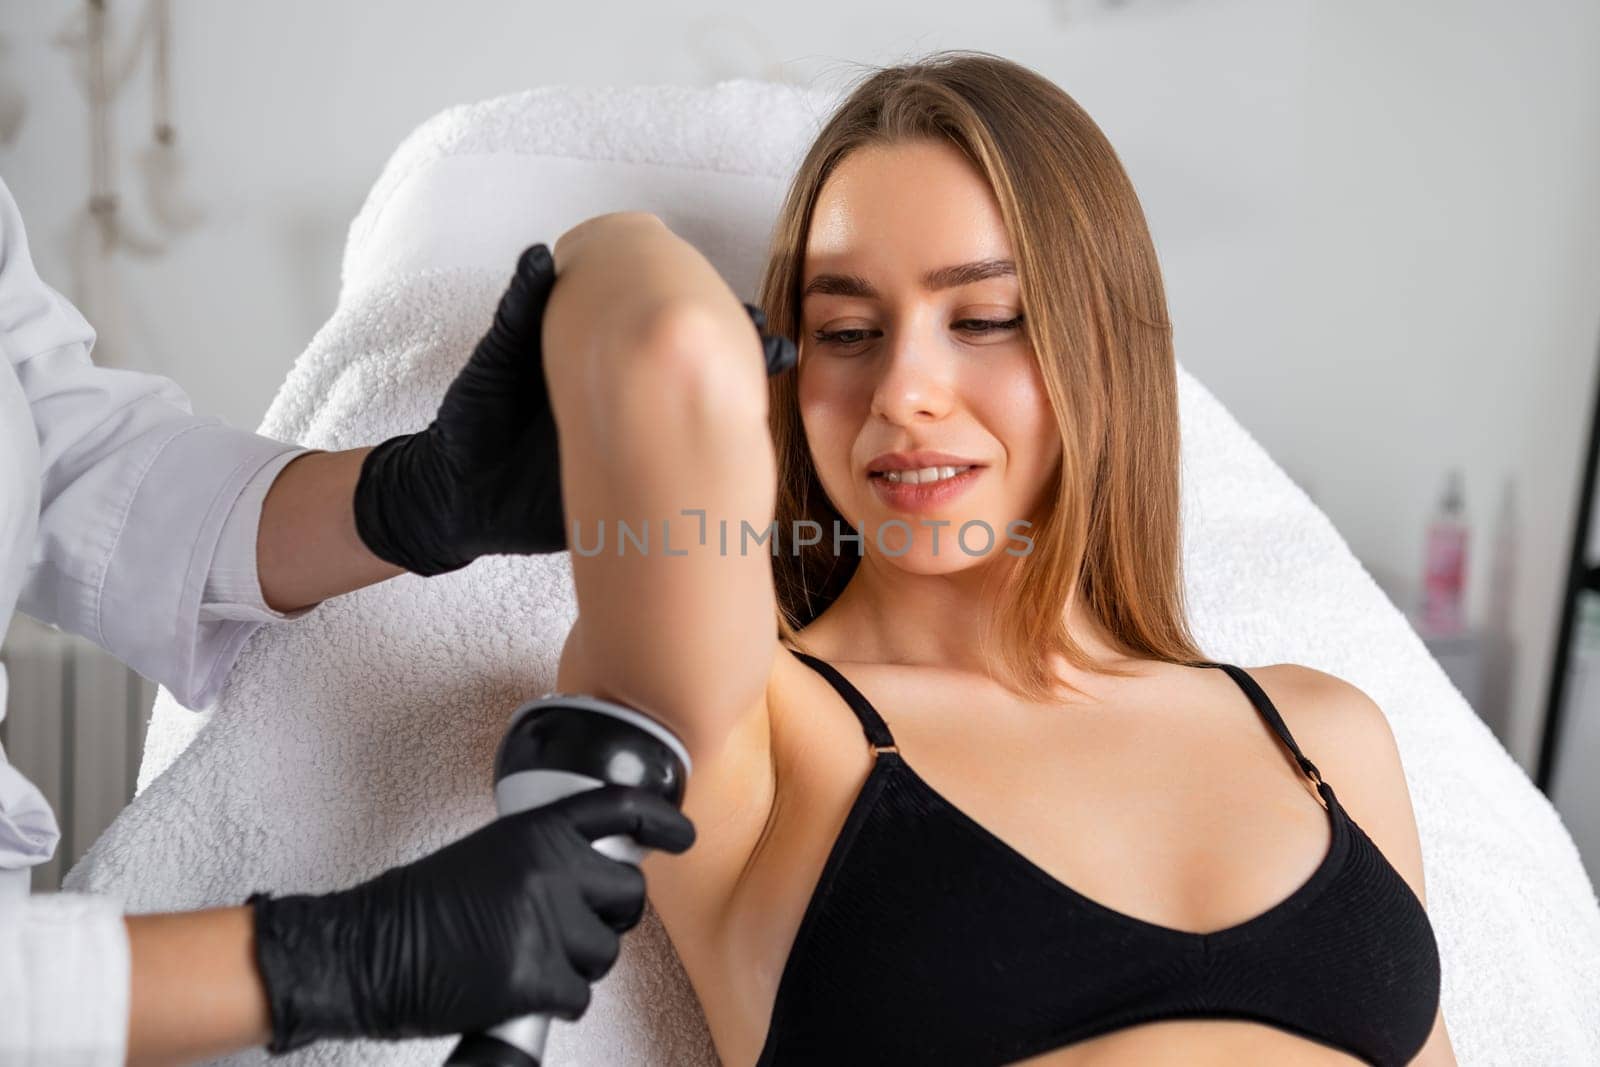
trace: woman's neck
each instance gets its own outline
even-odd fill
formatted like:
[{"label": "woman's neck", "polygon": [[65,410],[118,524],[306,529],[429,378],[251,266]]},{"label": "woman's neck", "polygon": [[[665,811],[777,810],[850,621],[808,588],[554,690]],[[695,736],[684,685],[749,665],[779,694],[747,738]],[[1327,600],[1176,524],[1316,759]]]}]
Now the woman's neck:
[{"label": "woman's neck", "polygon": [[[984,567],[972,567],[946,576],[910,573],[867,554],[837,599],[803,631],[802,637],[828,659],[934,667],[984,674],[989,673],[979,648],[990,619],[999,608],[1002,583]],[[1082,605],[1075,601],[1067,613],[1069,632],[1096,662],[1128,662]]]}]

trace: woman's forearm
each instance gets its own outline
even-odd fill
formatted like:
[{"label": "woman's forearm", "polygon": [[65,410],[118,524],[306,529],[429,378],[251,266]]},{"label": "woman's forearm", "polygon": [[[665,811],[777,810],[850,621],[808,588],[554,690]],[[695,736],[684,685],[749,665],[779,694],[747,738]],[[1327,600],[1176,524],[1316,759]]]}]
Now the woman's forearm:
[{"label": "woman's forearm", "polygon": [[127,1056],[128,1064],[168,1064],[194,1062],[242,1049],[267,1045],[271,1037],[270,1010],[255,958],[252,910],[243,906],[186,913],[133,916],[125,918],[130,947],[131,983]]},{"label": "woman's forearm", "polygon": [[260,585],[266,602],[273,610],[292,611],[402,573],[402,569],[378,558],[365,546],[356,530],[353,506],[354,489],[368,448],[334,452],[314,452],[299,457],[286,465],[272,484],[263,503],[257,539],[257,562]]}]

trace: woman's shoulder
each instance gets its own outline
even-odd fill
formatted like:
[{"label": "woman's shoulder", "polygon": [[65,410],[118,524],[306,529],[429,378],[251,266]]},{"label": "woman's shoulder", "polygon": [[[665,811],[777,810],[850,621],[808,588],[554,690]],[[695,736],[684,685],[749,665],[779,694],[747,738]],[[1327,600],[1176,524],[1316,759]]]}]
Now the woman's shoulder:
[{"label": "woman's shoulder", "polygon": [[1332,787],[1342,807],[1372,840],[1420,898],[1424,899],[1419,839],[1405,766],[1387,713],[1370,695],[1350,681],[1320,670],[1294,663],[1248,669],[1276,706],[1301,750],[1317,767],[1321,778]]},{"label": "woman's shoulder", "polygon": [[1323,778],[1336,786],[1334,769],[1348,764],[1361,765],[1371,760],[1392,758],[1398,767],[1398,751],[1388,716],[1372,697],[1355,684],[1334,674],[1300,664],[1282,663],[1246,668],[1278,710],[1303,752],[1320,768]]},{"label": "woman's shoulder", "polygon": [[[1358,686],[1334,674],[1300,664],[1282,663],[1254,666],[1229,663],[1236,670],[1241,670],[1260,687],[1280,715],[1302,752],[1318,766],[1324,780],[1333,781],[1332,765],[1348,760],[1358,762],[1370,757],[1382,757],[1394,749],[1394,741],[1387,716],[1374,700]],[[1323,768],[1323,753],[1331,767]]]}]

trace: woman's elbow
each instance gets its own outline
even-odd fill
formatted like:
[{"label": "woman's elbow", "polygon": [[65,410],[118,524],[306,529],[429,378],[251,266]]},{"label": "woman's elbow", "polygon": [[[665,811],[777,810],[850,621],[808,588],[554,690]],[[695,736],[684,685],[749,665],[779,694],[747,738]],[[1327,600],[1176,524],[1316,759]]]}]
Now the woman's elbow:
[{"label": "woman's elbow", "polygon": [[736,317],[730,317],[723,308],[694,303],[666,302],[642,315],[631,335],[588,364],[584,385],[585,407],[644,419],[646,427],[662,419],[685,419],[711,426],[758,423],[764,427],[767,414],[767,390],[759,336],[741,307],[735,302]]}]

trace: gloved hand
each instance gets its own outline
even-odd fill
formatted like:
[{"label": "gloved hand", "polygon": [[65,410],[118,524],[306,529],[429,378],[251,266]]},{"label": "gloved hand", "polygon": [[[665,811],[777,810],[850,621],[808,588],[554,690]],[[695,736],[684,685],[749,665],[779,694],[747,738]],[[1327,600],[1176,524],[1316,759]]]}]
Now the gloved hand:
[{"label": "gloved hand", "polygon": [[793,341],[781,335],[771,335],[767,333],[767,319],[763,310],[748,302],[742,302],[745,309],[752,319],[760,335],[767,374],[770,377],[789,369],[796,363],[798,354],[797,348]]},{"label": "gloved hand", "polygon": [[[542,243],[527,248],[498,307],[493,324],[445,394],[435,420],[422,432],[395,437],[375,447],[364,460],[353,501],[357,532],[376,556],[419,575],[434,575],[462,568],[480,555],[496,553],[535,554],[566,550],[567,532],[561,489],[558,439],[542,359],[542,320],[556,278],[550,250]],[[765,335],[766,316],[748,302],[744,306],[758,327],[769,376],[793,366],[798,353],[790,339]]]},{"label": "gloved hand", "polygon": [[613,834],[627,834],[646,847],[680,853],[694,842],[694,826],[668,802],[640,788],[605,785],[495,821],[423,859],[387,871],[367,883],[327,895],[252,896],[257,961],[266,987],[272,1019],[271,1053],[280,1053],[327,1038],[396,1038],[478,1031],[535,1011],[574,1020],[587,1009],[591,984],[608,972],[619,952],[619,935],[637,924],[644,906],[644,878],[637,868],[601,855],[589,842]]}]

